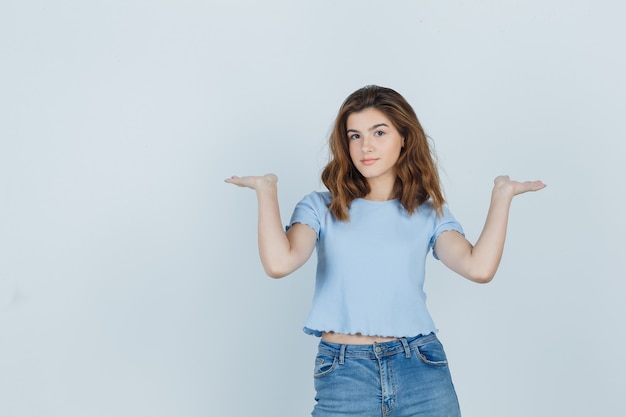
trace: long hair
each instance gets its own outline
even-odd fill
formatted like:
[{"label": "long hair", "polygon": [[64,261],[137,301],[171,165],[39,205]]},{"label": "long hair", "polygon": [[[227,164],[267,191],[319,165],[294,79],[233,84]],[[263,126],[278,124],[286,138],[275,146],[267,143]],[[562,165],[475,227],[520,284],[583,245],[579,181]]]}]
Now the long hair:
[{"label": "long hair", "polygon": [[349,141],[347,133],[347,120],[350,114],[373,108],[379,110],[388,117],[405,141],[396,166],[397,175],[393,190],[394,198],[398,198],[403,207],[409,214],[413,214],[416,208],[430,199],[436,211],[440,216],[445,200],[442,193],[437,168],[425,133],[412,107],[401,95],[392,89],[372,85],[361,88],[348,96],[339,110],[329,140],[330,160],[322,172],[321,179],[332,195],[329,210],[338,221],[349,221],[349,206],[354,199],[365,197],[370,191],[367,181],[354,166],[349,153]]}]

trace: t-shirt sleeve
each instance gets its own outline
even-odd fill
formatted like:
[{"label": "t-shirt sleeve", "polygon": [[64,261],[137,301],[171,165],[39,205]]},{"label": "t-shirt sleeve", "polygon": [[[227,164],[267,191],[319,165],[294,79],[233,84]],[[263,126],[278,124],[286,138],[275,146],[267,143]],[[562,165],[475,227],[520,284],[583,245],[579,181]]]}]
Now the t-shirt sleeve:
[{"label": "t-shirt sleeve", "polygon": [[318,238],[321,226],[320,213],[324,212],[320,208],[320,206],[325,206],[318,193],[313,192],[305,196],[295,207],[289,223],[285,229],[288,230],[294,224],[298,223],[306,225],[312,228],[316,233]]},{"label": "t-shirt sleeve", "polygon": [[437,218],[434,230],[429,243],[429,249],[433,248],[432,249],[432,254],[435,259],[439,260],[439,258],[434,250],[434,246],[437,239],[443,232],[448,231],[456,231],[462,235],[465,236],[463,229],[460,223],[457,221],[449,210],[447,206],[443,205],[443,212],[442,216]]}]

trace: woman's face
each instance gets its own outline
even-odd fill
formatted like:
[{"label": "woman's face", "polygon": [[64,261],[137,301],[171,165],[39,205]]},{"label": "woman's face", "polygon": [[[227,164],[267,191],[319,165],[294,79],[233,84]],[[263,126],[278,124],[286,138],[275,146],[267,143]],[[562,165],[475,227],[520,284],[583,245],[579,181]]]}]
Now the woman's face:
[{"label": "woman's face", "polygon": [[362,111],[350,114],[346,124],[350,156],[355,167],[367,180],[371,188],[382,186],[392,189],[396,178],[396,166],[401,150],[404,145],[404,139],[397,130],[394,125],[385,114],[374,108],[368,108]]}]

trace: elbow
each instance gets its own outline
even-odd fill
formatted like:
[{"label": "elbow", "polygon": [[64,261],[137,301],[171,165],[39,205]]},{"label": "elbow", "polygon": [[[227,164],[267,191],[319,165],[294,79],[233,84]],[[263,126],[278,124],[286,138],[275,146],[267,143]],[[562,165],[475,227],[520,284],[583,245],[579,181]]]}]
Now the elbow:
[{"label": "elbow", "polygon": [[486,284],[492,281],[494,276],[492,275],[487,275],[485,276],[479,276],[472,278],[472,282],[473,281],[476,283],[482,284]]},{"label": "elbow", "polygon": [[300,267],[302,263],[292,257],[286,256],[281,256],[269,259],[261,257],[263,267],[266,274],[270,277],[276,279],[282,278],[292,273]]},{"label": "elbow", "polygon": [[488,283],[492,281],[496,273],[498,268],[499,262],[494,262],[476,259],[468,268],[466,278],[476,283],[483,284]]},{"label": "elbow", "polygon": [[276,279],[282,278],[290,273],[287,266],[283,260],[279,258],[274,258],[261,255],[261,263],[263,267],[265,274],[270,277]]},{"label": "elbow", "polygon": [[486,271],[477,271],[470,274],[469,274],[468,278],[472,281],[476,283],[482,284],[486,284],[492,281],[495,275],[495,271],[490,271],[484,270]]},{"label": "elbow", "polygon": [[264,265],[265,274],[274,279],[279,279],[285,277],[291,272],[286,270],[285,269],[275,265]]}]

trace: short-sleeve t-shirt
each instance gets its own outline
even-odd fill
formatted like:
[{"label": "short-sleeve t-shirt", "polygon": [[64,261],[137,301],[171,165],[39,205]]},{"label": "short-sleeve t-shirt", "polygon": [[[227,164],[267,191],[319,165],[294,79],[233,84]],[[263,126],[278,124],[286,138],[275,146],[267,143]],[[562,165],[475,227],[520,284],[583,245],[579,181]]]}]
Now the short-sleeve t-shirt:
[{"label": "short-sleeve t-shirt", "polygon": [[397,199],[385,201],[352,200],[349,210],[350,221],[337,221],[327,208],[332,198],[330,192],[313,192],[304,197],[296,206],[287,229],[295,223],[307,225],[316,232],[317,267],[315,289],[311,308],[303,330],[308,334],[319,336],[324,332],[390,337],[404,337],[428,334],[437,330],[427,309],[424,289],[426,256],[441,233],[447,231],[456,231],[463,234],[463,230],[445,205],[442,216],[438,216],[430,201],[421,205],[410,215]]}]

